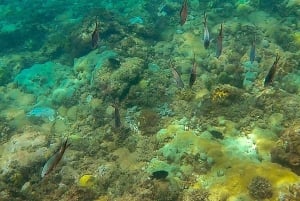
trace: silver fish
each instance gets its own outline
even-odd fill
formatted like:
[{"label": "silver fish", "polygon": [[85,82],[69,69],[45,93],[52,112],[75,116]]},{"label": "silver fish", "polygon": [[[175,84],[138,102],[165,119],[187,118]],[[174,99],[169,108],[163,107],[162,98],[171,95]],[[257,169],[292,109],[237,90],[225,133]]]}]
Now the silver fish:
[{"label": "silver fish", "polygon": [[179,73],[175,67],[175,64],[171,61],[169,61],[169,62],[173,76],[173,77],[175,80],[178,88],[182,89],[184,88],[184,84]]},{"label": "silver fish", "polygon": [[210,44],[210,37],[207,25],[207,16],[205,12],[204,14],[204,22],[203,20],[204,28],[204,36],[203,38],[204,42],[204,46],[206,50],[209,46]]},{"label": "silver fish", "polygon": [[55,168],[62,158],[66,149],[70,146],[70,142],[68,145],[68,139],[67,139],[56,153],[52,156],[50,158],[45,164],[43,167],[41,175],[42,178],[46,176]]}]

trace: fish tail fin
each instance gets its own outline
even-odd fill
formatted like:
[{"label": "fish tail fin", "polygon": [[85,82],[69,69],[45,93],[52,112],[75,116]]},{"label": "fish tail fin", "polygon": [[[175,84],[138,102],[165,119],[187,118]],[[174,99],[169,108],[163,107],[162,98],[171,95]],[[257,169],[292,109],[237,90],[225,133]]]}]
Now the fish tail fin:
[{"label": "fish tail fin", "polygon": [[70,134],[68,134],[66,139],[65,142],[64,141],[62,148],[63,146],[66,150],[71,144],[72,143],[68,143],[69,137]]},{"label": "fish tail fin", "polygon": [[203,17],[203,22],[204,28],[207,27],[207,15],[205,11],[204,10]]}]

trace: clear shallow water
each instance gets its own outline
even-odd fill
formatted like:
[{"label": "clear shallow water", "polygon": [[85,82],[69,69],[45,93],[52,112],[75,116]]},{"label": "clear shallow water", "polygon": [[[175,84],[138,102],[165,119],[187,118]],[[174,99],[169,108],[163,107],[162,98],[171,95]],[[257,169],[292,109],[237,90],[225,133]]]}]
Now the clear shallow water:
[{"label": "clear shallow water", "polygon": [[[0,91],[1,95],[0,158],[0,200],[228,200],[300,200],[299,176],[300,172],[299,95],[299,49],[300,45],[299,14],[299,2],[290,0],[265,3],[253,1],[188,1],[186,11],[181,1],[153,1],[0,1]],[[56,156],[66,138],[71,144],[47,175],[41,179],[42,169],[52,156]],[[208,48],[204,48],[204,12],[206,12],[210,43]]]}]

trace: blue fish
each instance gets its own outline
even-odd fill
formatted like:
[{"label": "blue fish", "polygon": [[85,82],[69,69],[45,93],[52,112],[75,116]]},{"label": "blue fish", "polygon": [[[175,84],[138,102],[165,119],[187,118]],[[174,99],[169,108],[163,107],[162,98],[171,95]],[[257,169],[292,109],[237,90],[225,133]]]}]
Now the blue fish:
[{"label": "blue fish", "polygon": [[254,39],[251,46],[249,58],[250,58],[251,65],[255,60],[256,54],[256,38],[254,38]]},{"label": "blue fish", "polygon": [[129,21],[131,25],[136,24],[143,24],[144,22],[142,18],[140,17],[134,17],[129,20]]},{"label": "blue fish", "polygon": [[36,107],[31,110],[31,111],[26,114],[26,116],[32,116],[36,117],[47,118],[51,121],[54,121],[55,119],[55,110],[51,108],[47,107]]}]

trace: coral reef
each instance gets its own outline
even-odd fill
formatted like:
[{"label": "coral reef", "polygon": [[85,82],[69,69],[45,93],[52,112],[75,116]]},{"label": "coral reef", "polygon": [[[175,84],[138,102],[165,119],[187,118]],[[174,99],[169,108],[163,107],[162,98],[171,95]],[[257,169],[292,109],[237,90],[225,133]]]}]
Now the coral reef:
[{"label": "coral reef", "polygon": [[93,175],[86,174],[82,176],[81,176],[79,180],[79,186],[84,187],[92,187],[94,185],[95,181],[95,179]]},{"label": "coral reef", "polygon": [[[168,101],[168,92],[166,92],[166,88],[170,85],[170,80],[168,79],[169,73],[168,75],[168,71],[162,71],[158,65],[153,64],[149,64],[148,67],[141,76],[139,82],[131,87],[128,94],[128,99],[126,100],[127,104],[134,106],[154,107],[162,101]],[[161,97],[158,101],[157,97]],[[155,94],[157,95],[152,95]]]},{"label": "coral reef", "polygon": [[1,60],[0,62],[0,86],[8,83],[10,80],[12,72],[10,71],[8,67],[4,67],[3,65],[5,65],[1,63]]},{"label": "coral reef", "polygon": [[[41,200],[55,200],[144,201],[196,200],[205,201],[246,200],[299,201],[300,147],[299,129],[300,109],[299,86],[299,7],[298,0],[273,0],[269,1],[253,0],[232,0],[188,1],[188,15],[186,24],[180,26],[179,12],[183,2],[176,1],[127,1],[105,0],[75,1],[71,0],[36,2],[4,0],[0,7],[0,56],[0,110],[0,201]],[[58,148],[61,141],[67,138],[71,145],[60,162],[47,177],[41,178],[43,164]],[[196,81],[192,87],[177,88],[170,67],[170,62],[175,64],[181,75],[182,82],[187,86],[193,65],[197,67]],[[272,87],[263,87],[263,81],[273,63],[276,53],[280,58]],[[216,39],[222,22],[224,31],[222,56],[215,58]],[[203,12],[207,14],[207,24],[211,39],[209,49],[203,46]],[[99,40],[97,46],[92,47],[92,34],[97,23],[99,27]],[[255,59],[250,61],[249,50],[255,45]],[[120,120],[120,127],[116,128],[114,120]]]},{"label": "coral reef", "polygon": [[144,61],[137,57],[132,58],[126,58],[124,62],[121,62],[121,67],[115,70],[112,70],[104,66],[95,72],[94,79],[94,87],[98,89],[103,89],[99,93],[99,95],[105,96],[109,95],[113,100],[117,98],[121,100],[126,97],[132,85],[134,85],[139,82],[140,74],[142,74],[144,65]]},{"label": "coral reef", "polygon": [[300,184],[298,183],[293,183],[295,184],[290,184],[287,191],[285,192],[280,192],[279,199],[277,200],[282,201],[286,201],[284,200],[292,201],[296,201],[300,199]]},{"label": "coral reef", "polygon": [[221,104],[225,105],[232,104],[233,101],[238,101],[241,97],[242,99],[241,95],[242,95],[240,90],[230,85],[219,85],[221,86],[217,86],[213,89],[212,89],[210,97],[211,97],[211,101],[214,103]]},{"label": "coral reef", "polygon": [[244,72],[244,77],[245,75],[243,82],[243,87],[247,88],[245,89],[249,89],[254,86],[255,81],[257,78],[259,70],[258,67],[257,63],[255,61],[252,65],[250,61],[248,61],[243,64]]},{"label": "coral reef", "polygon": [[[15,77],[14,81],[16,85],[27,93],[34,94],[38,99],[37,105],[46,105],[54,103],[54,104],[59,105],[64,104],[69,106],[73,103],[74,104],[73,98],[76,97],[75,91],[77,90],[80,85],[79,81],[75,79],[71,75],[71,69],[63,65],[51,62],[48,62],[44,64],[36,64],[29,68],[23,70]],[[49,94],[52,95],[48,97],[43,97]]]},{"label": "coral reef", "polygon": [[160,116],[154,111],[150,109],[143,109],[145,110],[141,110],[140,113],[138,120],[139,123],[139,127],[144,135],[151,135],[156,134],[160,127],[159,126]]},{"label": "coral reef", "polygon": [[271,183],[267,179],[263,177],[257,176],[252,179],[248,187],[249,191],[249,193],[253,198],[261,200],[261,199],[265,199],[270,198],[273,196],[273,191]]},{"label": "coral reef", "polygon": [[3,117],[0,117],[1,124],[0,127],[0,141],[1,143],[9,140],[14,129],[14,127],[8,123],[10,122],[8,121]]},{"label": "coral reef", "polygon": [[299,151],[300,143],[300,135],[299,130],[300,128],[298,124],[295,124],[284,131],[277,142],[275,147],[271,150],[271,157],[273,162],[276,162],[284,166],[290,167],[293,171],[299,175],[300,173],[300,149]]},{"label": "coral reef", "polygon": [[196,189],[192,191],[185,194],[181,200],[184,201],[209,201],[209,197],[210,193],[206,190],[204,189]]}]

